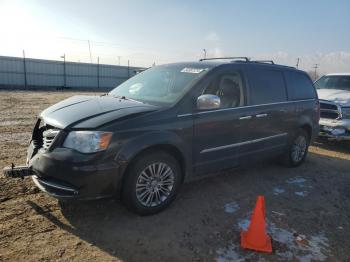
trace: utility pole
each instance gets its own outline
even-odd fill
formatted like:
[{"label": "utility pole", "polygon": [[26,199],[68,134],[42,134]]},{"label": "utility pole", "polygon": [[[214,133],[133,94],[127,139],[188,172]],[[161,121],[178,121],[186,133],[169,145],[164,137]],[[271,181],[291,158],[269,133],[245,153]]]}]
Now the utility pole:
[{"label": "utility pole", "polygon": [[203,49],[203,54],[205,60],[207,56],[207,50],[205,49]]},{"label": "utility pole", "polygon": [[91,52],[90,41],[88,40],[87,39],[88,43],[89,51],[90,57],[90,61],[92,64],[92,56]]},{"label": "utility pole", "polygon": [[64,69],[63,67],[64,71],[63,69],[64,73],[64,88],[66,88],[66,55],[64,54],[60,57],[64,59],[63,64]]},{"label": "utility pole", "polygon": [[27,77],[26,62],[25,52],[23,49],[23,62],[24,76],[24,80],[25,88],[27,88]]},{"label": "utility pole", "polygon": [[317,78],[317,70],[319,66],[319,64],[315,64],[313,68],[314,68],[314,80],[318,79]]},{"label": "utility pole", "polygon": [[100,72],[99,67],[99,58],[98,56],[97,65],[97,87],[100,88],[100,78],[99,80],[100,76],[99,78],[100,73],[99,70]]},{"label": "utility pole", "polygon": [[120,67],[120,62],[121,56],[118,56],[118,64]]},{"label": "utility pole", "polygon": [[296,66],[297,70],[299,66],[300,59],[298,56]]}]

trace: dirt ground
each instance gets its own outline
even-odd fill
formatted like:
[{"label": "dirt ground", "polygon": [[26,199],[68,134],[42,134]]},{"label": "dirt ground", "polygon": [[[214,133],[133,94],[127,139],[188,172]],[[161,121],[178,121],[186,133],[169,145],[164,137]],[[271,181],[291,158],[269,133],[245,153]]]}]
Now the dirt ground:
[{"label": "dirt ground", "polygon": [[[110,199],[88,202],[78,202],[63,204],[36,189],[29,177],[23,180],[0,178],[0,261],[258,261],[350,261],[350,146],[345,144],[326,142],[317,142],[311,148],[306,163],[299,168],[289,169],[270,162],[259,163],[251,167],[227,172],[184,185],[175,202],[164,212],[153,216],[141,217],[128,212],[119,202]],[[7,92],[1,91],[0,98],[0,169],[12,162],[19,164],[25,163],[27,143],[36,117],[41,110],[58,101],[77,93],[67,92]],[[256,198],[260,194],[265,195],[268,230],[273,240],[273,254],[264,254],[243,250],[239,247],[240,239],[240,230],[247,227]]]}]

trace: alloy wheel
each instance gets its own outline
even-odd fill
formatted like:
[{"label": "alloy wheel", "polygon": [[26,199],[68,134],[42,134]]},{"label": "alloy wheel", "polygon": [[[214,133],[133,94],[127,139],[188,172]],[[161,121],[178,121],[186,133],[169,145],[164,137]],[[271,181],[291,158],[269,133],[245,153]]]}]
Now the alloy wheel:
[{"label": "alloy wheel", "polygon": [[292,146],[291,154],[292,160],[296,163],[300,162],[304,158],[307,148],[307,141],[305,137],[300,135],[295,140]]},{"label": "alloy wheel", "polygon": [[167,200],[173,189],[175,181],[175,176],[173,171],[170,166],[165,163],[161,162],[157,162],[149,165],[140,173],[137,179],[136,188],[136,195],[138,200],[143,206],[148,207],[153,207],[158,206]]}]

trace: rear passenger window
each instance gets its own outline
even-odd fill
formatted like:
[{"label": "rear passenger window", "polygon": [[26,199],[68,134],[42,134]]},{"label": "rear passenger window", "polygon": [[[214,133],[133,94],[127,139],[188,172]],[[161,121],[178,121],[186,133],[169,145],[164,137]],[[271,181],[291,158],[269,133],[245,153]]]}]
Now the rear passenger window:
[{"label": "rear passenger window", "polygon": [[249,71],[248,75],[250,88],[250,101],[252,105],[256,105],[263,104],[278,102],[283,102],[287,100],[286,90],[283,76],[282,72],[275,70],[258,69],[254,69]]},{"label": "rear passenger window", "polygon": [[297,100],[315,98],[315,90],[311,80],[304,74],[303,73],[287,71],[285,73],[287,85],[289,100]]}]

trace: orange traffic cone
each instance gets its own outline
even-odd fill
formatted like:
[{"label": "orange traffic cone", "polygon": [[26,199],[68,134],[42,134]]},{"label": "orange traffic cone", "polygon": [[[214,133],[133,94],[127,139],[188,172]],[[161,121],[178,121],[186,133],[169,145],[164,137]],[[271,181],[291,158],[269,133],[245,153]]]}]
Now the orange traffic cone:
[{"label": "orange traffic cone", "polygon": [[272,251],[271,238],[267,235],[265,226],[265,205],[264,196],[258,196],[253,214],[252,215],[251,222],[247,231],[241,231],[241,247],[244,248],[259,251],[271,253]]}]

